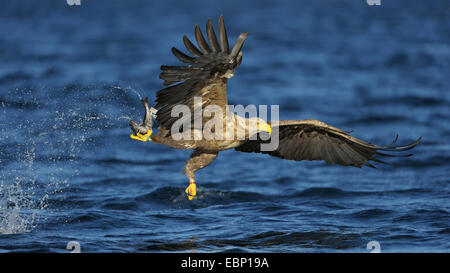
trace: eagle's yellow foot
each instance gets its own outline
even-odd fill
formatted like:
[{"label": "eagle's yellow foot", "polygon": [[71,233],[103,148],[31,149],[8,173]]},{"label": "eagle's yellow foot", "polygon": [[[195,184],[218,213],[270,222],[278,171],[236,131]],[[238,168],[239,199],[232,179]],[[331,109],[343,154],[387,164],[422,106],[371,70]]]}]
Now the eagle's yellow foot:
[{"label": "eagle's yellow foot", "polygon": [[130,138],[138,140],[143,142],[150,141],[151,141],[151,138],[150,137],[152,133],[152,130],[147,130],[149,131],[145,134],[143,135],[139,133],[135,134],[137,135],[130,134]]},{"label": "eagle's yellow foot", "polygon": [[196,187],[195,180],[193,179],[190,180],[190,185],[187,187],[185,191],[188,196],[188,199],[191,200],[196,196]]}]

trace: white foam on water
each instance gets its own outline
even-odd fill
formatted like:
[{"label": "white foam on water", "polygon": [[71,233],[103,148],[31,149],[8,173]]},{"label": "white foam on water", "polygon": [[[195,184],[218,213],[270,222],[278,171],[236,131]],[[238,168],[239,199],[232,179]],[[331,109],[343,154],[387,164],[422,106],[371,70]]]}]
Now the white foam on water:
[{"label": "white foam on water", "polygon": [[23,210],[30,205],[31,200],[27,198],[28,196],[24,194],[22,189],[19,183],[11,186],[0,185],[1,196],[0,197],[0,234],[13,234],[24,233],[28,232],[32,230],[34,226],[35,217],[35,213],[27,213]]},{"label": "white foam on water", "polygon": [[[83,151],[97,149],[98,144],[93,137],[99,133],[107,136],[109,128],[128,127],[128,122],[123,123],[123,119],[130,120],[130,115],[135,115],[142,112],[134,108],[141,104],[129,105],[125,99],[129,92],[136,95],[141,99],[141,95],[134,89],[130,87],[123,88],[119,86],[109,87],[102,86],[71,90],[67,96],[61,97],[60,92],[53,92],[44,87],[34,94],[31,90],[21,89],[12,90],[9,95],[12,99],[31,103],[35,108],[10,107],[7,103],[0,104],[0,112],[5,113],[0,120],[0,142],[10,150],[0,152],[0,166],[2,170],[0,174],[0,234],[13,234],[30,232],[35,229],[49,217],[48,210],[55,210],[54,206],[50,208],[47,201],[69,186],[70,181],[79,174],[79,159],[84,156]],[[91,97],[93,101],[87,101],[87,108],[82,101]],[[100,93],[100,97],[94,97],[91,92]],[[114,103],[116,108],[111,108]]]}]

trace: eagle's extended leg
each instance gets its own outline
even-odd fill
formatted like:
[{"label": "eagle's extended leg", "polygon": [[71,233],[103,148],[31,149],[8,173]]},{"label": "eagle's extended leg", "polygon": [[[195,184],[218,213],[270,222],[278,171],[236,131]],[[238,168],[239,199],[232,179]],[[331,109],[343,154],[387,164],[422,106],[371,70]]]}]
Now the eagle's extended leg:
[{"label": "eagle's extended leg", "polygon": [[184,171],[182,172],[186,174],[190,181],[190,186],[184,191],[188,194],[188,199],[191,200],[195,197],[196,193],[196,186],[194,178],[194,173],[198,170],[203,168],[209,165],[217,156],[219,152],[215,152],[197,151],[197,150],[192,153],[190,158],[186,162]]}]

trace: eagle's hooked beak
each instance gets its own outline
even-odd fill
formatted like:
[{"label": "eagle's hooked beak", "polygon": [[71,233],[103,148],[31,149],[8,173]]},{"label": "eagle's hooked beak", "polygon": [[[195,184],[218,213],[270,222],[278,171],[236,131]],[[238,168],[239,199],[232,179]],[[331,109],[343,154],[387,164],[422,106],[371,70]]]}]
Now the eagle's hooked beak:
[{"label": "eagle's hooked beak", "polygon": [[268,133],[271,134],[271,126],[269,124],[265,123],[260,126],[259,127],[260,131],[263,131]]}]

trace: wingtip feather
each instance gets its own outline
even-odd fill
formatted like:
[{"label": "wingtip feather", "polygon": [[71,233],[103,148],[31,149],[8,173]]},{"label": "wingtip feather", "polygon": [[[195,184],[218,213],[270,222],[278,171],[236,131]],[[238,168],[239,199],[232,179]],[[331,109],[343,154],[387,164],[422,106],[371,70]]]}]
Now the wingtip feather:
[{"label": "wingtip feather", "polygon": [[250,32],[244,32],[240,34],[234,46],[233,47],[232,52],[230,54],[231,57],[236,57],[239,52],[240,52],[245,41],[249,33]]},{"label": "wingtip feather", "polygon": [[227,34],[224,22],[223,16],[222,14],[219,18],[218,26],[219,30],[219,36],[221,48],[221,51],[224,53],[229,54],[229,46]]}]

